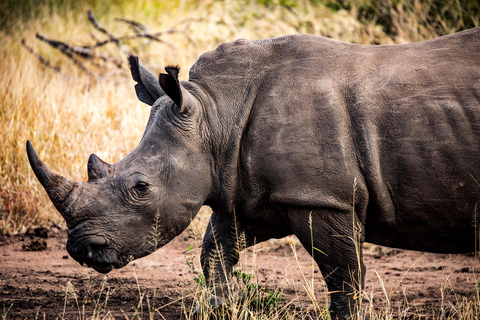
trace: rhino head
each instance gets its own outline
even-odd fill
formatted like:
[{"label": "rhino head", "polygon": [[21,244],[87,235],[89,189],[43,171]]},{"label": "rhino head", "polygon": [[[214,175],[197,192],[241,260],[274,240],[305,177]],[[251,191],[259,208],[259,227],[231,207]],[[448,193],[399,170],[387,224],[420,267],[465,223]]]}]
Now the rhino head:
[{"label": "rhino head", "polygon": [[51,171],[40,159],[28,140],[27,147],[28,158],[32,168],[56,208],[66,221],[68,229],[67,249],[70,255],[80,263],[103,273],[125,266],[130,261],[150,254],[170,241],[187,227],[205,201],[211,188],[210,159],[201,132],[203,117],[202,105],[195,95],[195,86],[186,82],[182,84],[178,81],[178,68],[170,67],[158,79],[139,64],[136,57],[130,56],[132,76],[138,83],[135,87],[139,99],[152,106],[145,132],[138,146],[122,160],[114,164],[108,164],[92,154],[88,161],[88,182],[74,182]]}]

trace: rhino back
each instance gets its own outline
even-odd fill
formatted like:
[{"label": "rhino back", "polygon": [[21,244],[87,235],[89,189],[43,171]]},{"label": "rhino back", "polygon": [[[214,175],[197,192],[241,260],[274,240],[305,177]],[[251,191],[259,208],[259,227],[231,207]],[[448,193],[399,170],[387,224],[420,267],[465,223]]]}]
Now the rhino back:
[{"label": "rhino back", "polygon": [[[356,213],[364,224],[366,241],[392,246],[433,251],[470,251],[474,245],[474,217],[479,194],[480,170],[478,164],[480,151],[480,32],[479,28],[448,36],[413,44],[389,46],[366,46],[349,44],[320,37],[300,35],[264,41],[232,43],[204,57],[203,63],[210,62],[210,70],[222,71],[222,92],[234,96],[240,91],[244,93],[256,88],[254,101],[249,110],[248,117],[241,132],[236,196],[237,210],[248,218],[283,224],[282,211],[283,206],[322,207],[335,210],[342,214],[351,212],[354,179],[357,183]],[[224,74],[237,75],[237,80]],[[244,74],[234,73],[240,69]]]},{"label": "rhino back", "polygon": [[346,104],[352,122],[354,140],[371,199],[368,206],[366,227],[367,241],[393,246],[434,251],[470,251],[475,245],[474,223],[479,192],[480,171],[478,164],[480,145],[480,38],[479,28],[459,34],[413,45],[379,48],[372,67],[357,78],[344,95],[349,97]]}]

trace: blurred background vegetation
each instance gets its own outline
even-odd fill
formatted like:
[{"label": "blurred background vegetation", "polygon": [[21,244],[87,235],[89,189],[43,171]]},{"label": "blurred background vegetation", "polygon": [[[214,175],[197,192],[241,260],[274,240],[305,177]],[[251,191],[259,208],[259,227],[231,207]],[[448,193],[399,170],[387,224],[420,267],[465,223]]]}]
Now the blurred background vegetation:
[{"label": "blurred background vegetation", "polygon": [[[78,181],[86,181],[86,164],[89,154],[95,153],[110,163],[117,162],[135,147],[141,137],[150,109],[136,99],[126,61],[127,53],[137,54],[143,64],[156,74],[167,64],[181,65],[181,79],[187,79],[189,68],[203,52],[213,50],[221,43],[241,38],[253,40],[295,33],[311,33],[358,44],[393,44],[420,41],[478,26],[480,19],[480,6],[478,0],[336,0],[208,0],[204,1],[184,0],[161,1],[145,0],[105,0],[67,1],[3,0],[0,4],[0,127],[0,235],[21,232],[28,226],[57,224],[65,226],[29,167],[24,144],[30,139],[40,156],[53,170]],[[95,59],[73,53],[73,58],[68,56],[68,50],[62,51],[41,40],[42,36],[79,48],[87,48]],[[117,18],[140,22],[156,39],[128,36],[148,32]],[[105,34],[93,25],[87,14],[90,9],[99,26],[109,32]],[[208,218],[207,208],[195,224],[203,228]],[[93,46],[113,36],[121,40],[98,46]]]}]

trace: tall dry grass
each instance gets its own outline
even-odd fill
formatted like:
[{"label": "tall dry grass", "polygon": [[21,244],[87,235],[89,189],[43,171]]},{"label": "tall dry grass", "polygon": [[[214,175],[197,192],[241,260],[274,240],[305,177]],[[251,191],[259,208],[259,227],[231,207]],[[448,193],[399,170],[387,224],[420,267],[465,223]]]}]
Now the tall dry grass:
[{"label": "tall dry grass", "polygon": [[[102,52],[121,57],[124,62],[122,69],[116,70],[101,80],[95,79],[81,71],[68,58],[35,38],[36,33],[78,45],[92,43],[92,32],[98,38],[106,39],[93,28],[87,18],[86,9],[92,9],[101,25],[118,36],[128,33],[128,27],[115,20],[116,16],[140,21],[152,31],[180,29],[186,32],[162,36],[163,43],[134,40],[123,44],[141,57],[141,62],[156,74],[167,64],[181,65],[180,78],[187,79],[189,69],[201,53],[212,50],[221,43],[239,38],[258,39],[297,33],[311,33],[361,44],[390,44],[421,40],[438,36],[438,28],[427,28],[423,14],[434,1],[402,1],[413,4],[397,10],[399,1],[388,0],[381,3],[391,3],[387,9],[394,18],[396,34],[387,34],[384,27],[375,19],[368,20],[358,18],[363,6],[357,1],[346,1],[348,7],[331,9],[328,4],[333,1],[294,1],[276,0],[266,1],[230,0],[221,1],[209,0],[205,1],[181,0],[160,2],[151,0],[127,1],[48,1],[40,3],[26,0],[8,0],[0,4],[0,61],[0,142],[0,234],[10,234],[23,230],[26,226],[52,223],[63,224],[62,220],[51,204],[28,164],[24,143],[30,139],[41,157],[52,169],[75,180],[86,181],[86,164],[89,154],[95,153],[111,164],[119,160],[135,147],[141,137],[150,109],[137,100],[125,61],[126,55],[116,46],[105,46]],[[56,66],[60,66],[63,76],[46,68],[20,44],[21,39]],[[457,30],[449,29],[443,31],[452,32]]]}]

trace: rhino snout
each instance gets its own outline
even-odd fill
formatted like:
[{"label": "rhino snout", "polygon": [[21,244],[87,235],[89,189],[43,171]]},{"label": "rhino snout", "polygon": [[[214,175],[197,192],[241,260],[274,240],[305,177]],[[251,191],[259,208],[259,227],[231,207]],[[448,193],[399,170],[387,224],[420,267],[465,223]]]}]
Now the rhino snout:
[{"label": "rhino snout", "polygon": [[69,240],[67,243],[67,250],[72,257],[81,264],[92,268],[101,273],[107,273],[116,268],[123,267],[124,264],[118,259],[118,255],[116,250],[110,246],[108,241],[106,238],[98,236],[91,236],[80,241],[73,241],[69,236]]}]

